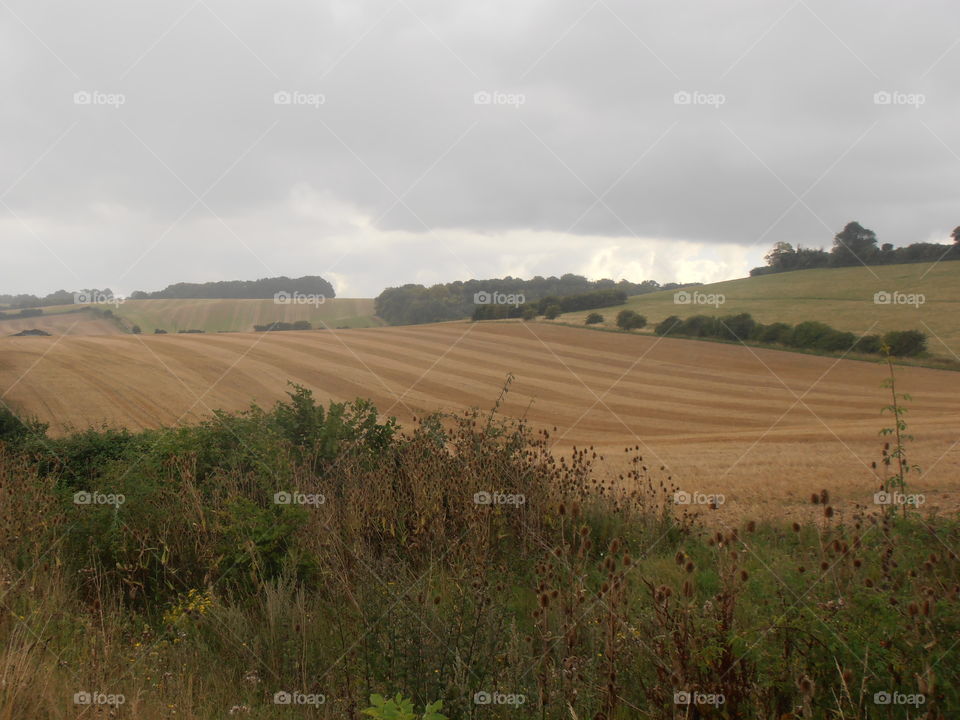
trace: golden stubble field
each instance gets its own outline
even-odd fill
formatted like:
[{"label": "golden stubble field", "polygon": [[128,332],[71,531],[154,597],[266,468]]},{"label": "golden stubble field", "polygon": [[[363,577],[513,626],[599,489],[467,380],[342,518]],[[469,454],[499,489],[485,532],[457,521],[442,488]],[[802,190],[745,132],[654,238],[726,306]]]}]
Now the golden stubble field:
[{"label": "golden stubble field", "polygon": [[[105,423],[134,429],[196,421],[217,408],[237,411],[254,401],[265,406],[282,397],[288,380],[311,387],[322,401],[370,397],[382,411],[404,421],[428,411],[492,407],[509,372],[516,376],[502,412],[526,416],[533,426],[550,428],[558,451],[592,445],[606,457],[605,472],[619,473],[625,463],[624,446],[638,446],[650,468],[666,466],[681,489],[726,496],[719,513],[788,515],[805,512],[810,493],[826,487],[840,504],[871,503],[876,481],[869,464],[881,456],[880,429],[892,423],[880,410],[890,397],[880,386],[887,372],[883,365],[712,343],[590,331],[538,323],[505,322],[262,334],[0,338],[0,393],[5,403],[50,423],[55,432]],[[908,416],[915,439],[910,459],[925,470],[914,489],[926,495],[925,508],[953,512],[960,504],[960,373],[903,366],[897,370],[900,389],[913,395]]]}]

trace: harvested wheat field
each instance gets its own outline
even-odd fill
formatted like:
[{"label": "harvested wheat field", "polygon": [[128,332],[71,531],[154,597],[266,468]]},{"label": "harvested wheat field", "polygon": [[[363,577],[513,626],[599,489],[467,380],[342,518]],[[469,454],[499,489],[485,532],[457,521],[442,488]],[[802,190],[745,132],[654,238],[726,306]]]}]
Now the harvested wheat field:
[{"label": "harvested wheat field", "polygon": [[117,324],[110,320],[96,316],[86,311],[80,311],[21,318],[17,317],[0,320],[0,337],[13,335],[22,331],[36,329],[43,330],[53,335],[70,335],[79,336],[102,335],[119,335],[123,334]]},{"label": "harvested wheat field", "polygon": [[[461,323],[319,332],[222,335],[0,338],[0,389],[5,403],[52,424],[53,430],[102,424],[141,428],[199,420],[215,408],[238,410],[254,402],[267,406],[284,394],[287,380],[311,387],[321,399],[371,398],[382,411],[403,421],[426,411],[492,407],[509,372],[515,377],[502,412],[528,418],[534,427],[549,428],[559,450],[591,444],[604,454],[610,472],[619,472],[626,446],[639,446],[649,467],[666,466],[681,489],[726,496],[719,513],[804,512],[810,493],[827,487],[839,503],[870,503],[876,482],[870,463],[879,459],[883,442],[878,431],[891,423],[880,408],[889,402],[889,392],[880,388],[887,371],[884,365],[695,341],[590,331],[538,323]],[[898,371],[899,390],[913,394],[908,419],[915,438],[910,459],[924,470],[913,491],[926,493],[926,509],[954,509],[960,500],[960,373],[902,366]]]}]

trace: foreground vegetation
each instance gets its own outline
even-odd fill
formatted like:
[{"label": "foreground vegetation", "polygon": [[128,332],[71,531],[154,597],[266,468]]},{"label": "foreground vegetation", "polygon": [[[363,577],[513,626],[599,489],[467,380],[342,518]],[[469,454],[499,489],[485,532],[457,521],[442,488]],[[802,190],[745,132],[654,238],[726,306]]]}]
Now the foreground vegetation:
[{"label": "foreground vegetation", "polygon": [[[2,659],[0,718],[126,717],[145,718],[295,717],[766,718],[954,717],[960,709],[960,564],[957,520],[831,505],[829,488],[811,498],[811,520],[800,525],[747,520],[737,527],[697,520],[664,470],[649,467],[634,448],[630,473],[606,481],[598,472],[599,457],[588,447],[559,460],[550,452],[551,436],[490,412],[420,418],[406,433],[364,401],[320,407],[305,389],[294,387],[287,403],[217,417],[201,425],[137,433],[97,429],[51,439],[43,426],[0,413],[0,571]],[[876,489],[909,491],[883,474],[904,478],[902,416],[891,388],[896,439],[879,466]]]}]

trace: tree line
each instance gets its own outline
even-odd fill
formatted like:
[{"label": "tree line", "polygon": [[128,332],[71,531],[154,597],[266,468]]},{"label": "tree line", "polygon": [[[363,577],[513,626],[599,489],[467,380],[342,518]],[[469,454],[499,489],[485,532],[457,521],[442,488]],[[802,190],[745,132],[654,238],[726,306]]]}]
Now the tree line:
[{"label": "tree line", "polygon": [[549,295],[538,300],[517,305],[499,304],[476,305],[471,320],[482,320],[514,318],[532,319],[537,316],[545,316],[549,319],[553,319],[564,313],[621,305],[625,303],[628,297],[625,290],[612,288],[560,297]]},{"label": "tree line", "polygon": [[306,276],[292,279],[284,276],[254,280],[221,281],[202,283],[179,283],[168,286],[162,290],[153,292],[135,291],[131,294],[130,299],[266,299],[273,298],[279,293],[313,295],[319,295],[325,298],[332,298],[336,296],[333,286],[321,276]]},{"label": "tree line", "polygon": [[829,252],[823,249],[796,247],[787,242],[777,242],[765,256],[766,266],[754,268],[750,272],[751,276],[805,269],[829,267],[840,267],[860,265],[877,265],[960,260],[960,225],[952,233],[953,244],[917,243],[898,248],[889,243],[879,245],[875,232],[863,227],[857,221],[848,223],[841,232],[835,235],[832,248]]},{"label": "tree line", "polygon": [[659,336],[708,337],[731,341],[747,341],[788,347],[836,352],[854,352],[868,354],[883,354],[887,352],[894,356],[918,356],[926,350],[927,336],[918,330],[891,331],[881,336],[876,334],[858,336],[851,332],[837,330],[824,323],[816,321],[805,321],[794,326],[781,322],[766,324],[758,323],[748,312],[735,315],[717,317],[698,315],[682,319],[677,316],[667,317],[656,326],[654,332]]},{"label": "tree line", "polygon": [[[321,276],[306,276],[292,279],[284,276],[247,281],[219,281],[203,283],[176,283],[156,292],[134,291],[129,299],[271,299],[279,293],[313,295],[333,298],[337,295],[331,284]],[[110,288],[98,289],[94,288],[77,291],[58,290],[45,296],[30,294],[0,294],[0,305],[10,309],[44,307],[74,304],[77,296],[102,299],[118,297]]]},{"label": "tree line", "polygon": [[[476,309],[497,306],[484,303],[485,296],[502,295],[522,296],[522,301],[505,306],[513,309],[511,317],[522,317],[522,311],[517,311],[516,306],[536,307],[537,314],[546,314],[547,306],[540,307],[543,299],[552,299],[551,305],[558,305],[561,313],[590,307],[573,307],[584,300],[570,300],[573,296],[588,295],[601,291],[618,292],[624,297],[681,287],[678,283],[661,284],[651,280],[635,283],[624,280],[618,282],[610,279],[592,281],[582,276],[568,273],[558,277],[537,276],[528,280],[510,277],[479,280],[458,281],[426,287],[417,283],[385,289],[375,300],[375,311],[378,316],[393,325],[418,324],[473,317]],[[563,297],[571,310],[563,310]]]}]

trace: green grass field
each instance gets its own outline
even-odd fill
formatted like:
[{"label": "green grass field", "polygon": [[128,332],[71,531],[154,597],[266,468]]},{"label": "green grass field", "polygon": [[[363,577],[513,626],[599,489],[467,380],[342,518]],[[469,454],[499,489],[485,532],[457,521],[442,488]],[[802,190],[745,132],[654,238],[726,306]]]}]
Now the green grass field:
[{"label": "green grass field", "polygon": [[[929,264],[916,264],[807,270],[726,281],[689,289],[706,294],[723,294],[724,302],[718,306],[674,303],[674,290],[630,297],[625,305],[596,310],[606,318],[604,325],[614,327],[616,314],[622,309],[631,309],[645,315],[650,326],[673,314],[684,318],[697,314],[716,316],[746,312],[762,323],[783,322],[794,324],[808,320],[818,320],[844,331],[879,333],[891,330],[918,329],[929,335],[928,348],[933,355],[960,358],[960,262],[943,262],[931,268]],[[923,294],[925,302],[917,307],[912,305],[876,304],[873,295],[879,291]],[[584,323],[588,311],[560,315],[558,322],[574,324]]]},{"label": "green grass field", "polygon": [[[290,322],[307,319],[316,328],[331,327],[372,327],[382,325],[374,316],[374,299],[335,298],[318,305],[291,305],[277,304],[271,299],[128,300],[116,306],[105,305],[129,325],[139,325],[144,333],[151,333],[158,328],[173,332],[181,330],[196,329],[208,332],[229,331],[252,332],[253,326],[277,321]],[[76,306],[54,306],[43,309],[46,315],[76,309]]]}]

